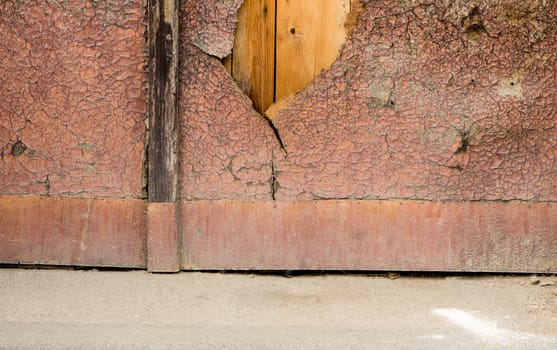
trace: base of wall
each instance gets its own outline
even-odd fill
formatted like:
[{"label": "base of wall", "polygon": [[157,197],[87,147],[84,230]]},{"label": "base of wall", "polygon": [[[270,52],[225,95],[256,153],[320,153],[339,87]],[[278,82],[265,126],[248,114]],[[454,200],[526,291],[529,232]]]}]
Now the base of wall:
[{"label": "base of wall", "polygon": [[183,248],[183,268],[206,269],[278,269],[436,271],[503,272],[557,272],[557,205],[545,203],[454,202],[384,201],[317,201],[313,202],[185,202],[180,205],[185,222],[182,232]]},{"label": "base of wall", "polygon": [[0,196],[0,263],[13,264],[32,264],[109,267],[146,268],[146,238],[145,202],[140,200],[58,197],[28,196]]},{"label": "base of wall", "polygon": [[146,268],[155,272],[167,272],[181,270],[359,270],[502,272],[557,273],[557,203],[498,202],[349,201],[281,202],[207,201],[172,203],[147,203],[141,200],[0,196],[0,264],[33,264]]}]

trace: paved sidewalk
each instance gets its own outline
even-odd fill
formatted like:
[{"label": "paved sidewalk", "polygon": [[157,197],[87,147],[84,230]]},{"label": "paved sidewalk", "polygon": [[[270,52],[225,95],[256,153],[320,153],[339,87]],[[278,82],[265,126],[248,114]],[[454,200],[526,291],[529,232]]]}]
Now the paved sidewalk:
[{"label": "paved sidewalk", "polygon": [[139,272],[0,269],[0,349],[557,349],[557,278],[507,277],[389,278],[358,275],[338,275],[293,277],[190,273],[155,275]]}]

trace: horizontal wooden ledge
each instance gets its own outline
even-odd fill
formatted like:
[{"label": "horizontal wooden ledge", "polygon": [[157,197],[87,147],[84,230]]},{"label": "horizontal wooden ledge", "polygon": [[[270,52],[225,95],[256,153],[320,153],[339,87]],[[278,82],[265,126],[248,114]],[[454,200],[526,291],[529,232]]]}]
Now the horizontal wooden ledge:
[{"label": "horizontal wooden ledge", "polygon": [[412,271],[527,272],[557,272],[557,203],[501,202],[358,201],[322,201],[300,202],[260,201],[203,201],[171,203],[148,203],[141,200],[24,196],[0,196],[0,264],[34,264],[147,268],[154,271],[237,269],[250,270],[389,270]]},{"label": "horizontal wooden ledge", "polygon": [[13,264],[33,264],[137,268],[146,268],[146,235],[145,202],[141,200],[35,196],[0,196],[0,263]]},{"label": "horizontal wooden ledge", "polygon": [[182,260],[184,269],[248,269],[361,270],[442,271],[497,272],[557,272],[557,204],[517,202],[445,202],[413,201],[344,201],[274,202],[203,201],[181,203],[181,214],[184,219],[182,230]]}]

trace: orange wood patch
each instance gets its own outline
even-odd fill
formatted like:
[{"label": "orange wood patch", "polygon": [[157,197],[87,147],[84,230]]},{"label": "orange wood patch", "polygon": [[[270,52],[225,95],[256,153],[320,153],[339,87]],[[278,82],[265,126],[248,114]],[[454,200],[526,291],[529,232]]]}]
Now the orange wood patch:
[{"label": "orange wood patch", "polygon": [[[263,113],[274,103],[303,88],[317,76],[323,69],[327,69],[336,59],[350,29],[344,26],[351,9],[351,0],[308,0],[304,1],[272,0],[245,0],[239,12],[233,54],[223,60],[223,64],[236,80],[244,92],[252,99],[255,109]],[[352,18],[347,26],[352,26],[356,19]]]},{"label": "orange wood patch", "polygon": [[275,39],[275,0],[245,0],[238,15],[238,19],[241,24],[237,29],[231,64],[231,72],[244,92],[252,99],[256,110],[263,111],[274,102],[274,85]]},{"label": "orange wood patch", "polygon": [[350,0],[326,0],[300,1],[278,0],[277,5],[277,50],[276,73],[276,101],[303,88],[308,84],[324,69],[329,68],[338,55],[342,45],[346,40],[346,31],[344,26],[347,16],[350,11]]}]

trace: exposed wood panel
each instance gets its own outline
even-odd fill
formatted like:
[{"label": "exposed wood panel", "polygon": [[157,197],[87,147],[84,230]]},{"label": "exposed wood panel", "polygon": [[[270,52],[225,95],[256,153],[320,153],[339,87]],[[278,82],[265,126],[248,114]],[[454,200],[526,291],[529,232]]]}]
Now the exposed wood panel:
[{"label": "exposed wood panel", "polygon": [[276,35],[277,45],[276,80],[276,101],[304,87],[309,83],[324,69],[329,67],[338,55],[339,49],[346,39],[346,31],[344,26],[347,15],[350,11],[350,0],[313,0],[309,1],[277,0],[277,31]]},{"label": "exposed wood panel", "polygon": [[273,103],[274,97],[274,66],[275,44],[275,0],[246,0],[241,7],[239,14],[239,25],[237,30],[233,52],[232,67],[232,73],[242,89],[253,101],[256,110],[265,111],[267,107]]},{"label": "exposed wood panel", "polygon": [[249,269],[366,270],[525,272],[557,272],[557,203],[494,202],[348,201],[258,202],[207,202],[201,201],[180,203],[182,214],[189,219],[182,225],[184,269]]},{"label": "exposed wood panel", "polygon": [[177,77],[178,29],[178,11],[177,0],[148,0],[149,36],[149,104],[150,133],[148,151],[148,196],[150,202],[174,202],[177,198],[177,171],[176,164],[177,116],[176,81]]}]

